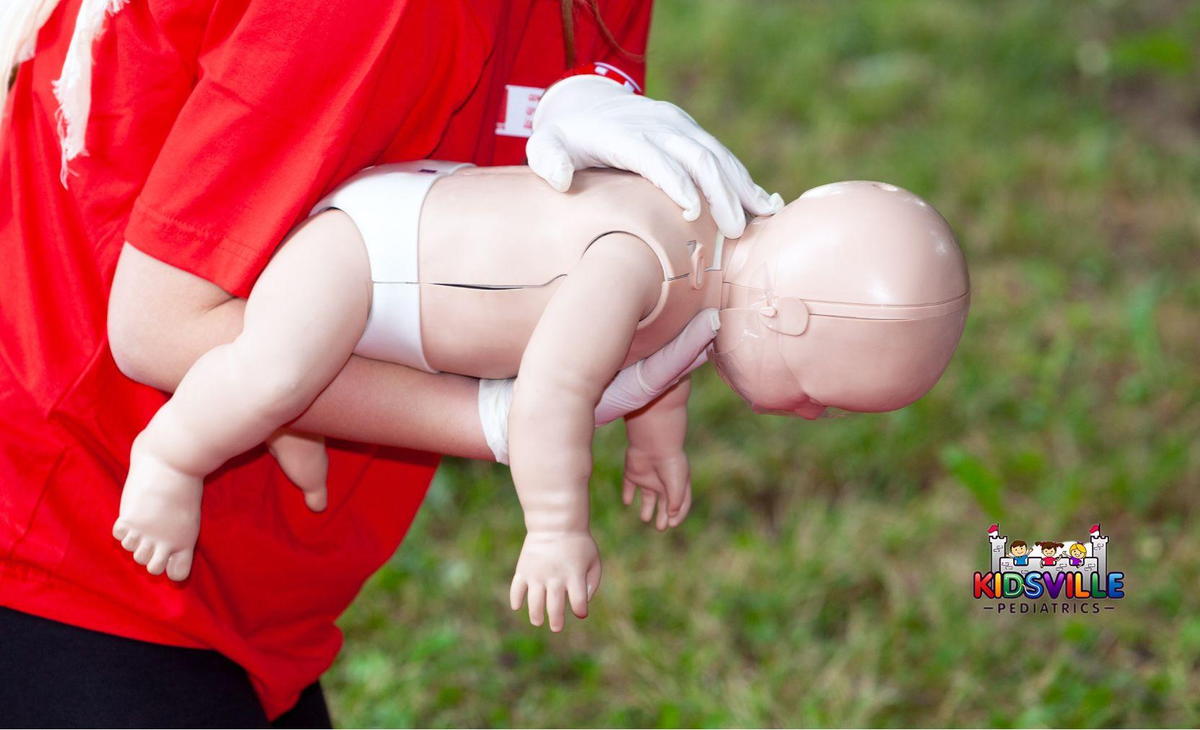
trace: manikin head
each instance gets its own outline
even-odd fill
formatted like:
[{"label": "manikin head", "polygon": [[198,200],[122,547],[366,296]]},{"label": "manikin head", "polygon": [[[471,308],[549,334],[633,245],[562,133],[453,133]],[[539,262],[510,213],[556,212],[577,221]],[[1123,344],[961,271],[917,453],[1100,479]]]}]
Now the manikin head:
[{"label": "manikin head", "polygon": [[838,182],[809,190],[774,216],[754,219],[741,239],[726,242],[721,310],[721,326],[714,344],[714,362],[721,377],[758,412],[784,412],[814,419],[829,406],[863,413],[899,409],[921,397],[937,382],[958,343],[967,315],[969,285],[965,263],[948,224],[932,207],[911,192],[881,182]]}]

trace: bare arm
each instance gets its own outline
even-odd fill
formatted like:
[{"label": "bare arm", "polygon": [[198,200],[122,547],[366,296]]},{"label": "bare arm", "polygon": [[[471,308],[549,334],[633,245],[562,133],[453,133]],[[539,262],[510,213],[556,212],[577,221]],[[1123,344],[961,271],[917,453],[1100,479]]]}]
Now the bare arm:
[{"label": "bare arm", "polygon": [[[293,426],[306,431],[337,438],[430,451],[476,459],[493,459],[479,426],[476,379],[450,374],[430,374],[397,365],[355,356]],[[192,364],[212,347],[232,341],[241,331],[245,301],[232,296],[206,280],[148,256],[126,242],[117,267],[110,299],[108,319],[110,346],[120,369],[131,378],[166,391],[173,391]]]},{"label": "bare arm", "polygon": [[592,470],[591,451],[594,409],[606,384],[612,379],[626,356],[639,319],[653,307],[661,281],[661,270],[652,251],[642,241],[628,234],[612,234],[594,243],[549,302],[525,350],[518,376],[510,418],[510,447],[513,475],[525,512],[527,528],[532,531],[578,531],[587,529],[587,484]]},{"label": "bare arm", "polygon": [[549,610],[552,630],[561,629],[564,595],[569,596],[575,615],[586,616],[586,601],[600,580],[598,555],[588,528],[588,483],[592,468],[591,451],[594,411],[606,384],[612,379],[627,354],[637,323],[653,307],[661,286],[662,272],[655,255],[641,240],[627,234],[611,234],[594,243],[559,288],[544,311],[523,356],[510,415],[510,453],[514,480],[524,512],[528,534],[517,567],[510,599],[516,610],[528,587],[530,618],[535,625],[541,625],[543,607]]},{"label": "bare arm", "polygon": [[690,378],[685,377],[649,405],[625,417],[628,439],[622,497],[625,504],[631,504],[636,489],[642,489],[642,496],[640,516],[643,522],[650,522],[657,503],[658,511],[655,526],[660,530],[677,526],[686,516],[691,504],[690,468],[684,448],[687,426],[687,403],[690,392]]}]

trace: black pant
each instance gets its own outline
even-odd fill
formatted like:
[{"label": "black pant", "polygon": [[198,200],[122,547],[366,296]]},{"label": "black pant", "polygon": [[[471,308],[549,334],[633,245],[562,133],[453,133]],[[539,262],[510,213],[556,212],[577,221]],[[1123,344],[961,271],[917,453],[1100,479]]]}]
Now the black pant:
[{"label": "black pant", "polygon": [[269,723],[244,669],[215,651],[174,647],[128,639],[83,629],[0,607],[0,727],[131,727],[330,728],[331,721],[319,682],[306,688],[296,705],[273,723]]}]

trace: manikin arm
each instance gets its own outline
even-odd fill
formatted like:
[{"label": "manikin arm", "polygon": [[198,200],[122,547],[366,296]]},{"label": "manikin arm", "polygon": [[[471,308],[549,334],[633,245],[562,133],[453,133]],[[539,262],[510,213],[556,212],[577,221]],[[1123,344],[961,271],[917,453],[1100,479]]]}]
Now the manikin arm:
[{"label": "manikin arm", "polygon": [[[494,457],[479,423],[479,380],[448,373],[432,374],[377,360],[353,356],[336,378],[294,424],[295,428],[336,438],[487,460]],[[111,291],[108,317],[109,345],[120,369],[132,379],[172,393],[192,364],[211,348],[232,341],[241,331],[246,300],[234,297],[207,280],[146,255],[127,242],[121,254]],[[638,365],[631,365],[616,382],[634,379],[635,366],[653,383],[668,382],[698,365],[691,356],[710,341],[714,330],[698,316],[677,339]],[[635,389],[608,390],[595,416],[601,424],[639,406],[638,400],[651,395]]]},{"label": "manikin arm", "polygon": [[525,516],[527,535],[515,573],[510,598],[514,610],[519,608],[528,590],[530,621],[535,625],[542,624],[544,611],[549,613],[551,630],[561,631],[566,597],[577,616],[586,616],[586,603],[598,585],[600,574],[598,553],[588,527],[588,483],[592,469],[591,450],[595,407],[607,382],[611,381],[627,353],[638,321],[652,309],[661,288],[662,270],[654,254],[641,240],[627,234],[612,234],[595,241],[559,287],[541,316],[523,356],[510,415],[509,443],[513,478]]},{"label": "manikin arm", "polygon": [[690,379],[685,377],[648,406],[625,417],[628,439],[622,497],[626,505],[631,504],[636,490],[641,489],[641,520],[648,523],[654,515],[656,503],[658,508],[655,526],[659,531],[679,525],[686,516],[691,503],[690,467],[684,448],[687,425],[687,403],[690,392]]}]

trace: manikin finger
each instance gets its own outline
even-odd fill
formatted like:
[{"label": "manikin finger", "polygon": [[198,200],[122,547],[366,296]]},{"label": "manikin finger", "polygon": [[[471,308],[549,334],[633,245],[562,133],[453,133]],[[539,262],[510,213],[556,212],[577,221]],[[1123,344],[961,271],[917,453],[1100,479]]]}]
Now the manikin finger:
[{"label": "manikin finger", "polygon": [[531,170],[559,192],[565,192],[569,189],[573,179],[574,165],[558,132],[553,126],[533,133],[526,144],[527,162]]},{"label": "manikin finger", "polygon": [[683,460],[673,460],[662,466],[659,475],[666,488],[666,500],[668,504],[668,512],[673,515],[678,512],[683,500],[684,495],[689,489],[690,468],[687,462]]},{"label": "manikin finger", "polygon": [[151,540],[147,539],[142,541],[134,552],[133,559],[137,564],[145,566],[150,560],[154,553],[155,545]]},{"label": "manikin finger", "polygon": [[525,578],[518,576],[513,579],[510,588],[510,606],[513,611],[519,610],[524,602],[527,586]]},{"label": "manikin finger", "polygon": [[690,175],[708,202],[710,212],[718,228],[726,238],[737,238],[742,235],[746,222],[741,202],[736,190],[726,177],[716,156],[700,143],[689,137],[678,135],[669,135],[662,138],[662,146]]},{"label": "manikin finger", "polygon": [[528,593],[528,611],[531,624],[540,627],[544,621],[546,594],[545,586],[539,582],[533,582],[529,584]]},{"label": "manikin finger", "polygon": [[602,571],[602,564],[597,560],[589,569],[586,576],[587,595],[589,603],[594,598],[598,590],[601,581]]},{"label": "manikin finger", "polygon": [[586,618],[587,614],[588,593],[586,575],[575,573],[567,580],[567,590],[569,602],[572,610],[576,617],[581,619]]},{"label": "manikin finger", "polygon": [[679,526],[686,517],[690,509],[692,502],[692,496],[689,484],[689,488],[685,493],[682,504],[678,512],[671,516],[669,526],[673,528]]},{"label": "manikin finger", "polygon": [[122,547],[132,553],[139,545],[141,536],[137,530],[129,529],[121,541]]},{"label": "manikin finger", "polygon": [[667,530],[669,517],[668,510],[668,505],[666,497],[662,497],[659,501],[655,522],[655,528],[659,531]]},{"label": "manikin finger", "polygon": [[160,575],[165,571],[168,559],[170,555],[170,549],[165,546],[159,546],[154,552],[153,556],[147,565],[147,571],[153,575]]},{"label": "manikin finger", "polygon": [[622,499],[623,504],[627,506],[632,504],[636,489],[636,485],[627,477],[623,479]]},{"label": "manikin finger", "polygon": [[547,610],[549,626],[552,632],[559,632],[564,628],[565,618],[566,588],[560,581],[552,581],[547,584]]},{"label": "manikin finger", "polygon": [[119,520],[113,524],[112,534],[115,539],[119,541],[123,540],[127,533],[129,528]]},{"label": "manikin finger", "polygon": [[653,516],[657,498],[656,493],[646,488],[641,488],[641,501],[640,518],[642,522],[649,522]]},{"label": "manikin finger", "polygon": [[169,578],[175,581],[181,581],[186,579],[190,573],[194,555],[193,550],[187,550],[174,553],[168,558],[166,571]]}]

